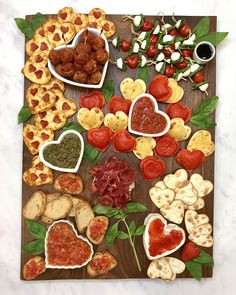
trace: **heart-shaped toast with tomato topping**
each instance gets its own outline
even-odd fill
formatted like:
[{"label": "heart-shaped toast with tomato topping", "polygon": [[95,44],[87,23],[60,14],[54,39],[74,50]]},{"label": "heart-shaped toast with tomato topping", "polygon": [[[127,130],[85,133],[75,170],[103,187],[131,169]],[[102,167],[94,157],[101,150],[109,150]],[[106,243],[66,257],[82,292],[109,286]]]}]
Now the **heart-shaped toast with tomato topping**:
[{"label": "heart-shaped toast with tomato topping", "polygon": [[63,111],[66,116],[66,118],[68,118],[72,116],[76,113],[77,109],[77,106],[74,100],[67,98],[65,98],[63,92],[59,89],[53,89],[53,92],[56,96],[56,101],[52,108],[53,111]]},{"label": "heart-shaped toast with tomato topping", "polygon": [[34,116],[35,124],[37,127],[42,128],[49,128],[53,130],[53,131],[61,129],[65,124],[67,119],[65,113],[62,111],[54,111],[51,109],[47,110],[49,111],[45,111]]}]

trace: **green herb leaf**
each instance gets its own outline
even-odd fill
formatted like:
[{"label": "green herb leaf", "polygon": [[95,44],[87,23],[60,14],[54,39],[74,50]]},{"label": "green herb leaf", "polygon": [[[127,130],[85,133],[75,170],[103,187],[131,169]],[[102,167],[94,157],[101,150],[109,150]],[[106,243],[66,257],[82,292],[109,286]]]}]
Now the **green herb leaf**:
[{"label": "green herb leaf", "polygon": [[32,235],[33,236],[38,239],[43,239],[44,241],[46,234],[47,230],[46,227],[39,223],[29,219],[26,219],[26,223],[29,230]]},{"label": "green herb leaf", "polygon": [[36,14],[32,16],[32,20],[31,22],[34,29],[35,30],[40,27],[44,24],[45,17],[40,13],[39,12],[37,13]]},{"label": "green herb leaf", "polygon": [[109,247],[113,247],[111,246],[113,245],[116,238],[117,237],[118,227],[119,222],[118,222],[114,224],[110,226],[109,226],[106,232],[106,240]]},{"label": "green herb leaf", "polygon": [[140,203],[132,202],[130,202],[126,204],[126,208],[124,210],[125,213],[130,213],[143,212],[147,211],[147,207],[144,205]]},{"label": "green herb leaf", "polygon": [[198,119],[191,118],[190,121],[192,125],[198,128],[204,129],[208,129],[213,128],[217,125],[213,119],[209,118],[202,119],[196,120]]},{"label": "green herb leaf", "polygon": [[146,227],[144,224],[140,226],[136,229],[135,234],[135,236],[138,236],[143,235],[143,234],[145,230],[145,226]]},{"label": "green herb leaf", "polygon": [[33,254],[37,255],[35,254],[40,254],[44,253],[45,249],[44,248],[44,240],[40,239],[36,239],[38,240],[34,240],[30,242],[23,246],[22,247],[22,251],[28,253]]},{"label": "green herb leaf", "polygon": [[130,235],[133,236],[134,236],[136,229],[135,221],[132,221],[129,226]]},{"label": "green herb leaf", "polygon": [[202,41],[206,41],[210,42],[215,46],[216,46],[220,43],[227,37],[228,33],[229,32],[209,32],[209,33],[203,36],[197,40],[197,44],[198,43]]},{"label": "green herb leaf", "polygon": [[104,95],[105,97],[105,101],[108,102],[110,98],[114,95],[115,91],[115,82],[113,80],[109,80],[101,89],[101,91]]},{"label": "green herb leaf", "polygon": [[98,160],[101,155],[101,152],[96,149],[92,146],[93,145],[88,144],[86,146],[85,144],[84,154],[83,156],[86,161],[90,163],[94,163]]},{"label": "green herb leaf", "polygon": [[205,35],[209,32],[209,18],[210,17],[206,16],[202,18],[195,27],[194,26],[193,32],[196,36],[196,40],[197,39]]},{"label": "green herb leaf", "polygon": [[186,268],[187,268],[191,276],[197,280],[200,281],[202,277],[202,268],[201,264],[200,264],[196,262],[190,261],[186,261],[185,264],[186,264]]},{"label": "green herb leaf", "polygon": [[114,219],[123,219],[125,217],[125,213],[121,211],[120,211],[112,217],[116,218]]},{"label": "green herb leaf", "polygon": [[129,235],[128,234],[124,232],[119,230],[117,233],[117,238],[124,240],[129,238]]},{"label": "green herb leaf", "polygon": [[106,206],[96,205],[93,207],[93,211],[98,214],[106,215],[107,217],[111,217],[119,213],[119,209],[110,207],[111,206]]},{"label": "green herb leaf", "polygon": [[137,79],[142,79],[146,84],[147,86],[150,80],[150,71],[149,67],[145,66],[143,67],[139,67],[137,71],[136,78]]},{"label": "green herb leaf", "polygon": [[63,130],[73,130],[77,131],[81,133],[85,131],[85,130],[79,123],[73,122],[69,122],[65,124],[63,128]]},{"label": "green herb leaf", "polygon": [[27,106],[23,106],[19,112],[18,115],[18,124],[22,123],[28,120],[32,115],[28,107]]},{"label": "green herb leaf", "polygon": [[31,22],[28,21],[24,19],[20,18],[16,18],[14,19],[16,23],[16,24],[19,29],[27,38],[32,39],[34,36],[35,30]]},{"label": "green herb leaf", "polygon": [[197,263],[199,263],[208,267],[212,267],[214,266],[214,262],[213,257],[208,254],[203,250],[201,250],[200,255],[196,258],[191,261],[193,261]]}]

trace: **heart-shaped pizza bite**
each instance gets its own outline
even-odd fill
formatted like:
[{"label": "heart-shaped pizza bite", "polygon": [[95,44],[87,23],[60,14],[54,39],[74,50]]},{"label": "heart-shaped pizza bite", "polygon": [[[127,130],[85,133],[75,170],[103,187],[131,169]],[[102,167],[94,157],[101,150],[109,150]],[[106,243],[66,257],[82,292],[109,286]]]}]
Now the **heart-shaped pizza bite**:
[{"label": "heart-shaped pizza bite", "polygon": [[181,200],[174,200],[171,204],[167,204],[163,205],[160,209],[160,214],[161,212],[162,216],[168,220],[177,224],[181,224],[183,220],[184,216],[185,207],[184,206],[184,202]]},{"label": "heart-shaped pizza bite", "polygon": [[23,133],[24,142],[29,150],[33,155],[38,154],[41,147],[44,142],[50,141],[54,139],[54,132],[50,129],[49,128],[41,129],[31,124],[27,124],[24,128]]},{"label": "heart-shaped pizza bite", "polygon": [[191,129],[190,127],[185,125],[184,120],[181,118],[175,118],[170,120],[171,124],[170,127],[169,132],[168,132],[170,136],[174,138],[176,141],[180,141],[185,140],[189,137],[191,133]]},{"label": "heart-shaped pizza bite", "polygon": [[65,90],[65,86],[63,81],[56,79],[58,78],[53,77],[49,80],[50,81],[42,85],[43,90],[49,90],[60,89],[63,93]]},{"label": "heart-shaped pizza bite", "polygon": [[108,127],[114,132],[115,132],[120,129],[126,129],[128,124],[128,116],[122,111],[117,111],[115,115],[111,113],[106,114],[104,120],[104,125]]},{"label": "heart-shaped pizza bite", "polygon": [[42,86],[38,84],[33,84],[27,89],[26,94],[26,98],[27,104],[32,114],[37,114],[41,112],[45,111],[49,109],[54,105],[56,101],[56,97],[55,93],[50,90],[44,90]]},{"label": "heart-shaped pizza bite", "polygon": [[52,170],[43,164],[40,159],[39,156],[34,156],[32,160],[32,164],[31,168],[27,169],[23,174],[23,179],[26,184],[30,186],[39,186],[53,183],[53,175]]},{"label": "heart-shaped pizza bite", "polygon": [[194,189],[192,184],[190,181],[186,180],[186,181],[182,183],[182,184],[175,188],[175,194],[176,192],[175,199],[181,200],[187,205],[192,205],[196,203],[198,197],[195,190]]},{"label": "heart-shaped pizza bite", "polygon": [[138,79],[134,80],[130,78],[126,78],[121,82],[120,86],[120,90],[124,98],[132,101],[141,94],[145,93],[147,88],[145,83],[142,79]]},{"label": "heart-shaped pizza bite", "polygon": [[179,169],[173,174],[169,174],[164,177],[163,181],[166,187],[167,187],[174,190],[178,187],[183,187],[188,178],[188,175],[186,170],[184,169]]},{"label": "heart-shaped pizza bite", "polygon": [[184,244],[185,240],[185,234],[184,230],[175,224],[167,224],[167,222],[160,214],[156,213],[151,213],[145,218],[144,224],[146,225],[145,230],[143,237],[143,242],[146,254],[148,259],[152,260],[160,258],[168,255],[176,251]]},{"label": "heart-shaped pizza bite", "polygon": [[57,20],[61,23],[67,22],[71,22],[75,14],[74,9],[71,7],[65,7],[61,9],[58,12],[57,16]]},{"label": "heart-shaped pizza bite", "polygon": [[34,83],[39,84],[44,84],[48,82],[51,78],[51,74],[47,67],[46,67],[48,59],[46,54],[37,52],[36,53],[29,57],[29,58],[26,62],[24,67],[22,70],[22,72],[25,76],[27,78]]},{"label": "heart-shaped pizza bite", "polygon": [[105,11],[99,8],[95,8],[91,10],[90,10],[88,14],[89,23],[100,21],[101,21],[101,20],[106,18]]},{"label": "heart-shaped pizza bite", "polygon": [[149,191],[149,195],[153,203],[159,208],[163,207],[162,206],[171,204],[173,202],[175,195],[175,191],[166,187],[159,187],[155,185],[155,186],[150,189]]},{"label": "heart-shaped pizza bite", "polygon": [[81,13],[76,13],[78,14],[74,14],[74,16],[72,20],[73,25],[74,24],[76,31],[77,32],[78,32],[86,28],[89,22],[88,17],[88,16]]},{"label": "heart-shaped pizza bite", "polygon": [[84,129],[89,130],[93,128],[99,128],[102,124],[104,120],[104,115],[102,111],[98,108],[95,107],[90,110],[86,108],[81,108],[78,113],[77,115],[77,119],[80,124]]},{"label": "heart-shaped pizza bite", "polygon": [[190,178],[190,181],[195,189],[196,189],[199,197],[203,197],[207,195],[213,190],[213,186],[212,182],[208,180],[204,180],[202,176],[200,174],[194,173],[196,174],[192,174]]},{"label": "heart-shaped pizza bite", "polygon": [[106,38],[110,38],[111,37],[115,34],[116,30],[115,26],[113,22],[106,19],[103,19],[98,21],[99,26],[106,37]]},{"label": "heart-shaped pizza bite", "polygon": [[209,222],[209,217],[205,214],[198,214],[196,211],[192,210],[187,210],[185,214],[185,225],[188,233],[190,234],[194,229],[203,224],[205,224]]},{"label": "heart-shaped pizza bite", "polygon": [[187,148],[189,151],[198,150],[202,151],[204,153],[206,157],[211,155],[214,152],[215,148],[214,142],[212,141],[210,132],[205,130],[200,130],[196,132],[195,132],[191,138],[188,144]]},{"label": "heart-shaped pizza bite", "polygon": [[63,93],[61,90],[57,89],[53,89],[53,92],[56,96],[56,102],[52,108],[53,111],[63,111],[66,116],[66,118],[68,118],[72,116],[76,113],[77,109],[77,106],[74,100],[67,98],[65,98]]},{"label": "heart-shaped pizza bite", "polygon": [[45,245],[45,255],[46,267],[50,268],[69,269],[80,268],[87,264],[92,258],[93,254],[93,248],[91,244],[87,239],[80,235],[78,235],[72,223],[68,221],[64,220],[60,220],[53,223],[48,229],[46,234]]},{"label": "heart-shaped pizza bite", "polygon": [[51,109],[48,110],[43,112],[35,115],[34,117],[35,125],[39,128],[46,129],[44,128],[49,128],[53,130],[53,131],[61,129],[65,124],[67,119],[65,113],[62,111],[54,111]]}]

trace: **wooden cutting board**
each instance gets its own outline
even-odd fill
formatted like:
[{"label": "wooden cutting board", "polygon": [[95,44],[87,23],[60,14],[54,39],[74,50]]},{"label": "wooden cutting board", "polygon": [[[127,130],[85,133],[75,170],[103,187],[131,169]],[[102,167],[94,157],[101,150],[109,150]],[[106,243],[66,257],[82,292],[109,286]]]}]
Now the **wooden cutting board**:
[{"label": "wooden cutting board", "polygon": [[[116,240],[114,246],[109,251],[118,259],[118,266],[113,270],[107,274],[99,277],[96,279],[117,279],[140,278],[147,278],[146,270],[150,262],[147,258],[143,248],[142,237],[137,237],[136,242],[136,248],[140,260],[142,271],[138,271],[134,257],[129,244],[128,240]],[[135,188],[132,194],[135,201],[145,204],[149,212],[143,213],[130,214],[128,221],[135,220],[136,225],[142,225],[147,213],[159,211],[151,201],[148,192],[149,190],[157,180],[149,181],[145,182],[140,175],[139,170],[139,160],[131,153],[114,153],[111,147],[100,157],[98,163],[103,163],[111,156],[126,160],[130,166],[138,171]],[[75,279],[90,279],[86,271],[86,266],[81,269],[64,270],[58,269],[47,269],[45,273],[39,276],[36,280]],[[193,110],[206,95],[198,90],[192,92],[192,85],[190,81],[181,81],[180,84],[184,89],[185,93],[181,102]],[[125,72],[119,71],[115,65],[109,64],[105,82],[109,80],[114,80],[116,87],[115,95],[120,95],[119,84],[126,77],[135,78],[136,70],[132,70],[128,68]],[[90,193],[89,188],[92,178],[89,173],[92,166],[83,161],[78,173],[82,177],[85,188],[81,196],[89,201],[93,205],[96,201],[96,197]],[[107,18],[114,22],[117,30],[117,34],[122,38],[131,39],[130,22],[121,22],[121,15],[108,15]],[[208,90],[209,96],[215,95],[216,81],[216,58],[205,67],[204,72],[205,77],[210,83]],[[30,197],[33,192],[37,190],[41,190],[47,193],[51,193],[56,192],[52,185],[46,185],[39,187],[29,187],[22,180],[22,208]],[[206,179],[210,179],[214,184],[214,154],[206,158],[205,165],[194,171],[201,174]],[[80,94],[89,92],[89,90],[75,87],[65,84],[65,97],[73,99],[78,103]],[[210,219],[210,223],[213,224],[213,203],[214,191],[205,198],[205,207],[197,212],[207,214]],[[22,216],[22,229],[21,240],[22,246],[33,239],[28,230],[24,219]],[[32,156],[23,143],[23,171],[30,167]],[[166,174],[171,173],[180,168],[173,158],[164,159],[167,168]],[[200,16],[177,16],[176,19],[184,18],[193,28],[201,18]],[[110,59],[115,60],[122,55],[122,51],[118,51],[110,44]],[[33,256],[22,252],[21,255],[21,279],[24,279],[22,273],[23,266],[28,259]],[[210,16],[210,31],[216,31],[216,16]],[[212,268],[203,267],[203,277],[212,277]],[[94,247],[95,252],[100,250],[109,249],[105,240],[98,247]],[[24,83],[24,98],[27,89],[31,82],[25,78]],[[179,276],[183,278],[191,277],[187,270]],[[156,20],[157,16],[148,16],[147,19],[153,22]],[[154,67],[151,67],[151,79],[156,75]],[[213,255],[213,248],[205,249],[207,253]],[[187,140],[181,143],[181,148],[186,148]],[[211,129],[212,138],[214,142],[215,129]],[[179,258],[179,250],[172,255]],[[165,22],[171,22],[171,17],[166,17]],[[159,107],[163,110],[166,106],[162,103]],[[54,180],[59,173],[54,170]],[[60,130],[56,132],[56,139],[61,132]],[[76,121],[75,115],[71,120]],[[47,15],[46,18],[54,16],[52,15]],[[29,122],[33,123],[32,118]],[[29,19],[30,15],[25,17]],[[74,222],[73,218],[69,219]],[[181,226],[185,228],[183,223]]]}]

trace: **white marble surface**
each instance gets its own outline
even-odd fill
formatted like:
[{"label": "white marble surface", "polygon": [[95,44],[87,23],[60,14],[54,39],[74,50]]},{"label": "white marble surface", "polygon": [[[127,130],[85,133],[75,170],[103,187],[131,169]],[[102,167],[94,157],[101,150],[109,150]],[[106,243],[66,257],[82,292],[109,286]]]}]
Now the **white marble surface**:
[{"label": "white marble surface", "polygon": [[[46,0],[35,1],[29,0],[0,0],[0,26],[1,30],[0,41],[0,98],[1,102],[0,113],[0,183],[1,187],[0,210],[0,293],[5,295],[16,294],[55,294],[59,295],[66,294],[132,294],[182,294],[220,294],[231,295],[236,294],[235,272],[236,258],[236,216],[235,211],[236,199],[235,195],[236,189],[236,146],[235,142],[236,134],[236,126],[235,111],[236,107],[235,88],[235,74],[236,64],[232,54],[236,52],[235,5],[235,0],[220,1],[216,0],[153,1],[95,0],[80,1]],[[167,14],[171,13],[189,15],[218,15],[218,30],[231,32],[226,42],[218,48],[217,57],[217,94],[221,97],[217,112],[217,119],[218,123],[216,141],[215,205],[215,214],[214,235],[215,239],[214,254],[215,260],[214,277],[203,281],[199,283],[193,280],[177,280],[173,283],[167,284],[160,281],[147,281],[143,280],[84,282],[79,281],[23,282],[19,280],[20,246],[21,192],[22,128],[17,125],[17,113],[22,105],[23,95],[23,76],[19,73],[23,65],[24,39],[15,25],[13,18],[35,13],[39,11],[43,13],[54,13],[64,5],[69,5],[83,12],[98,6],[104,8],[107,13],[154,14],[163,11]]]}]

